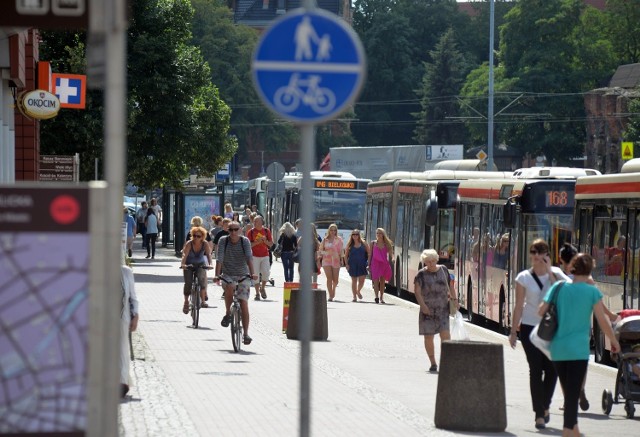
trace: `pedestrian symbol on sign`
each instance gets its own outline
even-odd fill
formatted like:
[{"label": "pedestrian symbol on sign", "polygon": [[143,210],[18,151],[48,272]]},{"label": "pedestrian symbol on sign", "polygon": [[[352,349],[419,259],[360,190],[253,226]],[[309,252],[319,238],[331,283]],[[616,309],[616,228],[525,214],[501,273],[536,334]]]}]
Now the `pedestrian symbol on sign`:
[{"label": "pedestrian symbol on sign", "polygon": [[283,117],[292,121],[310,123],[326,121],[346,109],[355,98],[364,80],[364,52],[355,32],[342,20],[327,11],[298,9],[289,13],[275,22],[263,35],[256,49],[252,63],[254,81],[260,97],[266,105]]}]

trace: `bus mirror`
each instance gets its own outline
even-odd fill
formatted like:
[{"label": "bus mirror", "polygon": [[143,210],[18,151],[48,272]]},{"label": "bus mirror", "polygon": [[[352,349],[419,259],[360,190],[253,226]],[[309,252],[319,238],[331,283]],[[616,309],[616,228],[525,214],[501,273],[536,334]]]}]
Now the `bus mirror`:
[{"label": "bus mirror", "polygon": [[503,217],[504,227],[511,228],[515,227],[516,215],[516,203],[510,200],[503,206]]},{"label": "bus mirror", "polygon": [[437,221],[437,217],[438,207],[437,199],[434,192],[432,192],[430,197],[426,203],[426,226],[435,226]]}]

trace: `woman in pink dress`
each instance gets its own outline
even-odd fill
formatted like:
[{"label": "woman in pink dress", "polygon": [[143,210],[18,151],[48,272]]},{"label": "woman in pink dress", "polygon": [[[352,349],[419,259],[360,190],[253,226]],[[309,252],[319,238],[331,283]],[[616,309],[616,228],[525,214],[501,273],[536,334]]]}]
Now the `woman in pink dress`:
[{"label": "woman in pink dress", "polygon": [[337,282],[338,284],[340,267],[344,264],[343,241],[338,235],[338,229],[336,224],[331,224],[328,229],[327,234],[320,245],[319,251],[322,258],[321,262],[327,279],[327,288],[329,295],[329,301],[333,301],[335,297]]},{"label": "woman in pink dress", "polygon": [[376,228],[376,241],[371,244],[369,265],[375,296],[375,303],[385,303],[383,297],[386,283],[391,277],[392,272],[389,258],[393,258],[393,243],[388,237],[384,228]]}]

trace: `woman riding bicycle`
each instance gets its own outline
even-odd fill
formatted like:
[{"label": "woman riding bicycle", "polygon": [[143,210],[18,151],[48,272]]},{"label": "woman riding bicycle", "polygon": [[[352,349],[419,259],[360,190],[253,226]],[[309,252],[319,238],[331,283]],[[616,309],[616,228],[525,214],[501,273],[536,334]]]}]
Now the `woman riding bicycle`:
[{"label": "woman riding bicycle", "polygon": [[[197,226],[190,229],[190,234],[193,238],[186,242],[183,249],[183,255],[181,261],[181,268],[184,269],[184,279],[185,283],[183,292],[184,296],[183,313],[188,315],[189,311],[189,297],[191,292],[193,276],[193,272],[184,268],[188,265],[199,266],[208,266],[212,264],[211,251],[211,247],[204,239],[208,232],[202,227]],[[201,307],[209,307],[205,301],[207,285],[207,277],[205,269],[197,269],[197,276],[201,289]]]}]

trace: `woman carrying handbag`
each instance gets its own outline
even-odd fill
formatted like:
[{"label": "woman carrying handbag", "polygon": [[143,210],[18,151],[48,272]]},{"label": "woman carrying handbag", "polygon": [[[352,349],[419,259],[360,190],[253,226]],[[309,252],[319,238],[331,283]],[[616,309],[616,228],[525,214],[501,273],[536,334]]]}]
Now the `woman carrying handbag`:
[{"label": "woman carrying handbag", "polygon": [[[590,352],[590,336],[592,315],[595,314],[601,329],[611,341],[611,353],[620,351],[620,346],[612,330],[610,321],[606,314],[602,302],[602,293],[593,285],[589,283],[594,263],[591,256],[581,252],[571,262],[570,267],[573,277],[573,283],[556,284],[550,288],[539,308],[538,315],[543,315],[548,309],[551,301],[555,301],[558,324],[557,329],[550,344],[551,358],[564,393],[564,410],[563,437],[580,436],[577,419],[580,394],[587,369]],[[559,286],[563,287],[556,291]]]},{"label": "woman carrying handbag", "polygon": [[516,300],[513,311],[513,322],[509,339],[512,348],[516,348],[518,327],[520,333],[520,337],[529,367],[529,384],[533,409],[535,413],[535,428],[544,429],[549,420],[549,408],[556,384],[557,378],[553,364],[530,340],[531,331],[540,322],[541,317],[538,313],[538,308],[543,298],[553,283],[560,280],[568,281],[569,279],[559,268],[552,266],[548,245],[543,239],[535,239],[529,248],[532,268],[520,272],[515,279],[516,285]]}]

